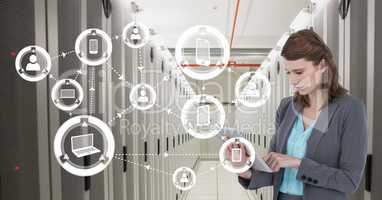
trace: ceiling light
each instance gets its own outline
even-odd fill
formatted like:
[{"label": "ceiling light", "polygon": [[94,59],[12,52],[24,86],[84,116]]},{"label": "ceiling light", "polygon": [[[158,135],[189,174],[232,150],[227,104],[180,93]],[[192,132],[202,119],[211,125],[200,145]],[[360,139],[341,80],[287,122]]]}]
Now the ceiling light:
[{"label": "ceiling light", "polygon": [[326,6],[330,1],[331,0],[311,0],[311,8],[313,16],[317,16]]},{"label": "ceiling light", "polygon": [[290,31],[293,32],[297,32],[297,31],[309,28],[314,24],[312,24],[313,20],[312,17],[313,17],[309,9],[307,8],[303,8],[295,18],[290,26]]}]

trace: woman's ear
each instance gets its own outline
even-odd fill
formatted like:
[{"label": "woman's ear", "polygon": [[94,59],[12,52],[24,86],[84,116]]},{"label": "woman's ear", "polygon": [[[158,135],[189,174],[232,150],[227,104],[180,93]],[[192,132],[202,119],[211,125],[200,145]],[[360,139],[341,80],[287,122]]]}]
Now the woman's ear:
[{"label": "woman's ear", "polygon": [[329,71],[329,67],[325,59],[322,59],[319,65],[319,72],[321,76],[321,88],[323,89],[328,87],[327,83],[329,82],[329,73],[328,75]]}]

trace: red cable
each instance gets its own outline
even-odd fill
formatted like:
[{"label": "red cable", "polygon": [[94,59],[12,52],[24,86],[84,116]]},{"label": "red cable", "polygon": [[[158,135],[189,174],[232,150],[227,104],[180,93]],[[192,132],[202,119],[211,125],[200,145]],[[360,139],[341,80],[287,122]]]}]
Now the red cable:
[{"label": "red cable", "polygon": [[[240,67],[255,68],[259,68],[260,66],[260,64],[254,64],[250,63],[252,64],[244,63],[240,64],[236,63],[229,63],[228,62],[227,67],[233,67],[235,68]],[[196,64],[184,64],[179,66],[183,67],[202,67],[202,65]],[[222,67],[225,65],[210,64],[209,67]]]},{"label": "red cable", "polygon": [[237,19],[239,10],[240,0],[237,0],[236,5],[235,13],[234,18],[233,26],[230,40],[230,48],[232,48],[233,44],[233,40],[236,27]]}]

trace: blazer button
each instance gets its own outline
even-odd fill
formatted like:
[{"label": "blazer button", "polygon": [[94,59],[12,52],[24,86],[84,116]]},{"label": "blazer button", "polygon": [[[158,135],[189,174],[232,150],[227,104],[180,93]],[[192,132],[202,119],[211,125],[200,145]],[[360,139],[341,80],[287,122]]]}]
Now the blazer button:
[{"label": "blazer button", "polygon": [[308,182],[312,182],[312,178],[309,177],[308,180]]},{"label": "blazer button", "polygon": [[303,174],[301,177],[302,180],[305,180],[306,178],[305,174],[304,176]]},{"label": "blazer button", "polygon": [[319,182],[317,180],[313,180],[313,183],[316,184]]}]

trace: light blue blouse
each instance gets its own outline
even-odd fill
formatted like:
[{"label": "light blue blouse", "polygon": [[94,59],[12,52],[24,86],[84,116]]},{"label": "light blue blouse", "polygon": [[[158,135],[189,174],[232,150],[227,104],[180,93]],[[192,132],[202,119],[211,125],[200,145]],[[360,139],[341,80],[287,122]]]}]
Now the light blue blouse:
[{"label": "light blue blouse", "polygon": [[[304,129],[303,120],[301,115],[299,113],[298,118],[294,124],[292,131],[288,139],[287,146],[287,155],[295,157],[301,159],[305,156],[307,142],[312,132],[315,123],[312,123],[305,131]],[[303,182],[297,180],[297,176],[298,168],[285,168],[284,173],[283,180],[279,191],[286,194],[295,195],[303,195],[303,191],[304,187]]]}]

